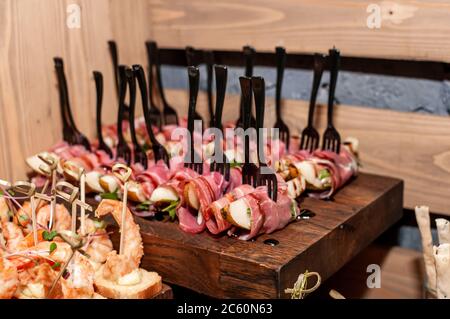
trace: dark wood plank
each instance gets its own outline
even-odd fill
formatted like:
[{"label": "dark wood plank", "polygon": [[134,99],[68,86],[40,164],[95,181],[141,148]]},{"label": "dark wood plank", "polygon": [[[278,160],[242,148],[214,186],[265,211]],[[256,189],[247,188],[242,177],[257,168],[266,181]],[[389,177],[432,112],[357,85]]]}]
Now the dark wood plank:
[{"label": "dark wood plank", "polygon": [[[336,194],[333,201],[323,201],[307,198],[302,202],[302,207],[309,209],[317,215],[311,219],[293,222],[284,229],[269,235],[262,235],[252,242],[245,242],[226,237],[214,237],[207,234],[192,235],[182,232],[176,223],[166,223],[138,219],[143,236],[145,251],[142,267],[154,270],[160,273],[166,282],[185,287],[213,297],[228,298],[280,298],[287,297],[284,293],[284,289],[293,285],[299,273],[307,270],[318,271],[324,279],[329,277],[401,217],[403,202],[403,182],[396,179],[367,174],[361,174]],[[272,246],[264,244],[265,239],[277,239],[280,245]]]}]

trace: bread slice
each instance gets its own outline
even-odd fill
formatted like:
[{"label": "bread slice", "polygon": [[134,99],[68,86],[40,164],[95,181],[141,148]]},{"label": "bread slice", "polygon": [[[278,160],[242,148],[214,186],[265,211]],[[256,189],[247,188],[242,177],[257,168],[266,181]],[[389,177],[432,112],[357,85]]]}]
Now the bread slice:
[{"label": "bread slice", "polygon": [[94,284],[97,293],[107,298],[114,299],[150,299],[159,293],[162,289],[162,278],[155,272],[149,272],[143,269],[139,269],[141,276],[141,282],[135,285],[127,286],[119,285],[116,283],[106,279],[103,276],[103,267],[96,272]]}]

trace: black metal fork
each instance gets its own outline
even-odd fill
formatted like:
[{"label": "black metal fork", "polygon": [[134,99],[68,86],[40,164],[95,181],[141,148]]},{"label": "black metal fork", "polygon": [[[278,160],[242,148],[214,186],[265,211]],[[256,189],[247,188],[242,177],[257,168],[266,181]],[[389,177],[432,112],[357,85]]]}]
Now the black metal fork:
[{"label": "black metal fork", "polygon": [[[210,117],[209,127],[213,127],[215,123],[214,117],[213,102],[212,84],[213,80],[213,71],[218,71],[214,69],[214,55],[212,51],[204,51],[203,55],[207,70],[207,94],[208,106],[208,110]],[[225,90],[226,88],[226,82],[225,84]],[[217,79],[216,82],[217,84]]]},{"label": "black metal fork", "polygon": [[137,79],[141,95],[143,111],[144,116],[146,124],[147,134],[148,132],[149,137],[155,160],[155,163],[161,160],[165,162],[168,167],[170,167],[170,159],[166,149],[159,142],[156,138],[154,134],[152,126],[152,122],[149,110],[149,100],[147,94],[147,86],[146,82],[144,69],[139,65],[133,65],[133,70]]},{"label": "black metal fork", "polygon": [[283,79],[286,61],[286,52],[285,48],[281,47],[276,47],[276,61],[277,69],[276,92],[275,104],[276,112],[276,122],[274,128],[278,128],[280,139],[285,143],[287,151],[289,149],[290,137],[290,132],[288,127],[282,119],[281,113],[282,95],[282,89]]},{"label": "black metal fork", "polygon": [[252,77],[252,86],[255,100],[256,116],[257,147],[258,159],[259,165],[257,173],[257,186],[267,186],[268,195],[273,201],[277,201],[278,184],[276,176],[271,168],[268,167],[266,161],[264,157],[264,149],[263,140],[261,132],[263,128],[264,124],[265,98],[265,83],[264,78],[260,77]]},{"label": "black metal fork", "polygon": [[161,71],[160,58],[159,56],[160,54],[159,50],[155,41],[150,41],[146,43],[147,51],[150,56],[150,59],[154,60],[155,65],[157,82],[158,88],[163,105],[163,116],[165,125],[179,124],[178,115],[174,108],[169,105],[166,98],[164,90]]},{"label": "black metal fork", "polygon": [[188,67],[189,85],[189,98],[188,121],[188,130],[190,134],[190,141],[189,158],[185,158],[185,167],[191,168],[199,174],[202,174],[203,170],[203,163],[200,157],[199,161],[199,155],[195,153],[194,142],[194,131],[195,111],[197,102],[197,98],[199,89],[199,67],[190,66]]},{"label": "black metal fork", "polygon": [[341,140],[340,135],[336,129],[333,124],[333,113],[335,96],[335,92],[338,75],[340,60],[340,52],[334,48],[329,51],[330,71],[330,81],[329,92],[328,107],[327,118],[328,124],[323,136],[323,140],[322,149],[325,150],[332,151],[338,154],[340,153]]},{"label": "black metal fork", "polygon": [[[249,78],[253,77],[254,60],[255,50],[253,47],[249,46],[244,46],[243,50],[243,54],[245,63],[245,76]],[[243,108],[244,108],[243,104],[244,102],[244,98],[241,94],[239,119],[237,120],[236,125],[238,127],[243,127],[244,118],[245,116]],[[256,120],[252,112],[252,102],[250,99],[250,125],[254,127]]]},{"label": "black metal fork", "polygon": [[306,127],[302,132],[300,144],[300,149],[304,150],[308,150],[311,152],[318,148],[319,144],[320,137],[318,131],[314,127],[314,120],[313,122],[315,108],[316,104],[317,95],[321,81],[322,76],[325,66],[325,59],[324,55],[316,53],[313,59],[313,68],[314,72],[312,89],[311,93],[309,109],[308,114],[308,122]]},{"label": "black metal fork", "polygon": [[[113,66],[115,83],[117,97],[118,99],[120,98],[119,85],[120,81],[119,66],[119,57],[117,45],[115,41],[110,40],[109,42],[108,40],[108,45],[111,57],[112,65]],[[126,104],[124,104],[124,119],[127,120],[129,119],[129,106]]]},{"label": "black metal fork", "polygon": [[[185,49],[186,59],[187,63],[187,67],[191,66],[198,67],[200,63],[199,62],[199,52],[191,46],[187,46]],[[196,111],[195,110],[194,119],[197,120],[201,120],[203,125],[204,122],[203,119],[200,114]]]},{"label": "black metal fork", "polygon": [[130,115],[129,119],[130,133],[133,146],[133,159],[134,163],[140,163],[146,170],[148,166],[148,162],[146,153],[140,144],[137,138],[135,127],[135,119],[136,97],[136,80],[135,75],[132,69],[127,68],[126,73],[127,81],[130,92],[129,115]]},{"label": "black metal fork", "polygon": [[150,41],[146,43],[147,51],[147,56],[149,68],[148,69],[148,93],[149,103],[148,114],[150,123],[158,127],[160,130],[162,126],[162,116],[161,112],[157,106],[154,99],[154,89],[155,69],[156,67],[154,59],[153,60],[151,56],[152,52]]},{"label": "black metal fork", "polygon": [[89,151],[91,151],[90,143],[86,136],[81,133],[78,129],[73,118],[71,110],[70,101],[67,82],[64,69],[64,64],[62,58],[54,58],[55,66],[57,74],[59,91],[60,93],[60,103],[63,120],[63,125],[67,125],[63,130],[63,134],[67,137],[66,141],[70,144],[75,144],[82,145]]},{"label": "black metal fork", "polygon": [[102,73],[98,71],[94,71],[93,74],[95,83],[96,91],[96,123],[97,135],[99,146],[98,144],[98,149],[103,151],[108,154],[110,158],[113,158],[113,153],[109,146],[105,142],[103,138],[102,129],[102,123],[101,119],[102,115],[103,88],[103,77]]},{"label": "black metal fork", "polygon": [[[257,173],[258,169],[256,165],[251,161],[250,154],[250,140],[248,134],[244,134],[244,163],[242,167],[242,183],[251,185],[256,186],[257,180]],[[251,113],[252,91],[252,81],[250,77],[240,77],[240,83],[241,91],[243,99],[243,129],[247,131],[251,126]]]},{"label": "black metal fork", "polygon": [[[227,75],[228,71],[226,66],[218,65],[214,66],[216,81],[216,101],[215,112],[213,117],[214,119],[212,127],[222,130],[222,116],[225,97],[227,84]],[[218,135],[220,136],[215,136],[215,151],[222,155],[222,159],[221,163],[217,163],[215,160],[211,163],[210,168],[211,171],[216,171],[224,175],[226,180],[229,181],[230,175],[230,164],[225,154],[224,154],[222,145],[223,135]]]},{"label": "black metal fork", "polygon": [[123,159],[129,166],[131,162],[131,151],[124,137],[123,132],[122,126],[124,118],[125,105],[126,91],[127,86],[126,71],[126,66],[121,65],[119,68],[119,77],[120,81],[119,86],[119,105],[117,125],[118,143],[116,149],[116,159]]}]

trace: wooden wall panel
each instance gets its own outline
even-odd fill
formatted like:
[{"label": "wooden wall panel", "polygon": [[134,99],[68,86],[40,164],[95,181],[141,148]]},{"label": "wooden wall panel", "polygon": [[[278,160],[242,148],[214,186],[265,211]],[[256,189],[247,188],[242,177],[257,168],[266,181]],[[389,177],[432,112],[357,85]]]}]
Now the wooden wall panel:
[{"label": "wooden wall panel", "polygon": [[[245,2],[234,0],[165,0],[0,0],[0,144],[0,178],[16,179],[24,177],[26,169],[23,158],[47,148],[62,138],[56,81],[52,58],[58,56],[64,57],[75,119],[80,129],[91,137],[94,133],[94,115],[95,93],[91,72],[96,69],[105,74],[105,124],[114,121],[117,104],[113,83],[112,69],[106,41],[114,39],[118,42],[121,63],[146,63],[144,41],[153,38],[165,47],[182,47],[188,44],[201,48],[238,49],[245,44],[252,44],[259,50],[272,50],[276,44],[283,43],[289,52],[303,52],[324,51],[333,45],[339,47],[344,55],[429,60],[450,61],[450,22],[447,18],[450,8],[448,1],[420,1],[404,0],[375,2],[382,6],[385,17],[380,30],[371,30],[366,27],[366,6],[374,1],[353,0],[339,1],[250,0]],[[361,150],[364,170],[403,178],[406,182],[406,206],[411,207],[417,204],[429,204],[435,212],[450,214],[450,200],[447,193],[450,183],[450,122],[448,118],[363,108],[342,106],[337,110],[337,123],[343,134],[357,136],[361,141]],[[302,128],[305,122],[306,104],[301,101],[286,101],[285,115],[292,128]],[[81,29],[70,29],[66,26],[67,4],[78,3],[82,8]],[[187,98],[184,93],[172,92],[168,97],[177,108],[186,108]],[[227,112],[237,112],[237,97],[229,97],[233,103]]]},{"label": "wooden wall panel", "polygon": [[[335,44],[344,54],[349,56],[450,61],[450,21],[448,17],[450,10],[450,2],[443,0],[417,1],[413,0],[380,1],[368,0],[347,0],[343,1],[327,0],[250,0],[246,1],[234,0],[197,0],[193,1],[175,0],[166,1],[151,0],[155,37],[163,46],[176,47],[190,45],[204,48],[227,49],[235,49],[251,43],[258,50],[272,51],[277,44],[282,44],[293,52],[326,52]],[[371,29],[366,25],[369,14],[366,10],[370,4],[379,5],[382,20],[380,29]]]}]

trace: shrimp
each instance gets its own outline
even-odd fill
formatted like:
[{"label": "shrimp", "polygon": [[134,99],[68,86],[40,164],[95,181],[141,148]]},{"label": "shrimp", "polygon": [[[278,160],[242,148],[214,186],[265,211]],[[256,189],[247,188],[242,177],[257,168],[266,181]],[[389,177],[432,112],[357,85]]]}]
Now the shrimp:
[{"label": "shrimp", "polygon": [[[19,277],[20,283],[18,290],[16,292],[15,297],[21,299],[42,299],[46,298],[50,290],[53,283],[56,279],[58,274],[48,263],[41,263],[37,265],[19,273]],[[61,296],[61,284],[58,282],[55,287],[53,297],[57,297]]]},{"label": "shrimp", "polygon": [[[70,230],[71,226],[71,216],[67,209],[62,204],[57,204],[55,207],[55,213],[54,218],[55,218],[53,226],[53,230],[59,231],[64,230]],[[37,223],[43,226],[47,226],[50,220],[50,215],[51,205],[46,205],[40,209],[37,213]]]},{"label": "shrimp", "polygon": [[128,256],[123,255],[119,255],[116,251],[113,251],[108,254],[106,262],[103,267],[103,278],[113,281],[117,281],[121,277],[125,276],[133,271],[138,268]]},{"label": "shrimp", "polygon": [[[126,224],[125,229],[124,228],[125,233],[122,250],[123,250],[123,255],[127,257],[132,264],[134,269],[138,269],[142,258],[144,253],[143,248],[142,237],[141,237],[139,225],[136,224],[132,215],[129,209],[127,208],[125,220]],[[117,201],[113,200],[108,200],[106,199],[101,202],[96,211],[96,216],[101,217],[110,214],[112,214],[117,223],[121,226],[122,202]]]},{"label": "shrimp", "polygon": [[66,269],[68,270],[69,276],[67,279],[61,279],[63,297],[67,299],[89,299],[93,298],[94,294],[94,281],[95,271],[93,267],[87,258],[78,253],[76,254]]},{"label": "shrimp", "polygon": [[24,235],[21,228],[17,225],[12,222],[5,222],[7,223],[2,223],[2,230],[3,236],[6,242],[6,248],[10,251],[17,251],[26,248],[24,244]]},{"label": "shrimp", "polygon": [[0,223],[4,223],[9,221],[10,217],[9,216],[9,207],[7,203],[7,201],[5,197],[0,197]]},{"label": "shrimp", "polygon": [[[66,263],[69,259],[72,253],[72,249],[68,243],[62,242],[54,242],[44,241],[39,243],[34,247],[31,248],[31,251],[41,252],[45,252],[44,254],[40,253],[37,254],[41,256],[46,259],[56,263],[56,262],[61,264]],[[52,244],[57,246],[50,252]]]},{"label": "shrimp", "polygon": [[100,264],[105,262],[109,253],[113,250],[113,245],[110,239],[108,234],[105,229],[98,229],[92,219],[86,218],[86,224],[85,222],[87,233],[89,234],[87,243],[84,249],[89,256],[89,259],[95,263]]},{"label": "shrimp", "polygon": [[8,260],[3,258],[2,252],[0,249],[0,299],[11,299],[14,295],[19,285],[19,276],[17,270]]}]

